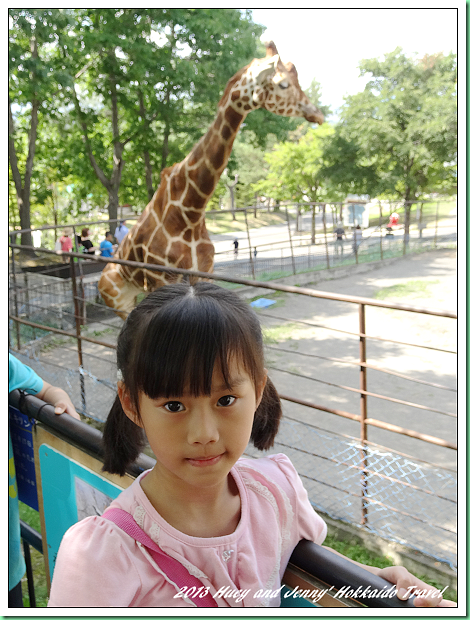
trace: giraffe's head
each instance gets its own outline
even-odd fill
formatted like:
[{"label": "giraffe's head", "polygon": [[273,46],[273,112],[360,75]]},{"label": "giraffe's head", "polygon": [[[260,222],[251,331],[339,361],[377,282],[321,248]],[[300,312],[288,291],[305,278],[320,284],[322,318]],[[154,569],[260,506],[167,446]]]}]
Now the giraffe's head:
[{"label": "giraffe's head", "polygon": [[294,65],[289,62],[284,64],[281,60],[274,43],[270,42],[266,45],[267,53],[265,59],[256,59],[248,66],[247,76],[253,88],[252,100],[254,107],[260,106],[276,114],[295,117],[304,117],[307,121],[322,124],[324,120],[322,112],[312,104],[300,87],[297,72]]}]

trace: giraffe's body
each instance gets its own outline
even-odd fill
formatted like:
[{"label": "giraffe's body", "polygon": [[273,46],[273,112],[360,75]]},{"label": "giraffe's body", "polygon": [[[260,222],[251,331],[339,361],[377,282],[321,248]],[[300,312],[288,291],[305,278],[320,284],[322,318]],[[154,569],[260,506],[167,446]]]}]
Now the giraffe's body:
[{"label": "giraffe's body", "polygon": [[[207,132],[195,146],[185,159],[162,172],[160,186],[134,226],[120,245],[114,257],[134,261],[176,267],[210,273],[213,268],[214,249],[205,226],[205,208],[228,161],[236,135],[246,115],[260,106],[277,114],[288,116],[301,116],[312,122],[322,123],[323,115],[310,102],[299,86],[295,69],[289,62],[285,66],[280,60],[273,43],[267,45],[267,56],[263,59],[256,59],[231,78],[219,103],[217,115]],[[133,309],[137,294],[145,290],[150,291],[182,277],[109,263],[104,269],[99,284],[99,290],[105,302],[123,318]]]}]

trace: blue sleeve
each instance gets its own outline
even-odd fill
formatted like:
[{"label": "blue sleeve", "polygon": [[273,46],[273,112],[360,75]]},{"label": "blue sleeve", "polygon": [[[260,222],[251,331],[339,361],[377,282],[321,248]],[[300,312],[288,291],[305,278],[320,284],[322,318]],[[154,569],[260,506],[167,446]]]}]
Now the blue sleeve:
[{"label": "blue sleeve", "polygon": [[9,392],[10,392],[16,389],[23,389],[32,394],[36,394],[42,390],[43,386],[43,380],[29,367],[21,362],[9,353]]}]

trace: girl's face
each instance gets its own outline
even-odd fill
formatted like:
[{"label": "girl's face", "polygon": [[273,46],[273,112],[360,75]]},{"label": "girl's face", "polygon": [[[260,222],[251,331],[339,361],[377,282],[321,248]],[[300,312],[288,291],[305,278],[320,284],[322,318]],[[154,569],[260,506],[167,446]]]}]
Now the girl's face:
[{"label": "girl's face", "polygon": [[142,392],[140,396],[140,412],[142,423],[139,422],[133,410],[123,384],[118,384],[118,391],[126,415],[145,430],[148,440],[156,459],[155,473],[174,484],[185,484],[198,487],[208,487],[222,483],[227,477],[230,470],[243,453],[249,441],[253,424],[254,414],[260,402],[266,379],[256,389],[249,375],[234,362],[230,367],[232,388],[228,390],[219,369],[214,370],[210,395],[194,397],[189,394],[176,395],[170,398],[151,399]]}]

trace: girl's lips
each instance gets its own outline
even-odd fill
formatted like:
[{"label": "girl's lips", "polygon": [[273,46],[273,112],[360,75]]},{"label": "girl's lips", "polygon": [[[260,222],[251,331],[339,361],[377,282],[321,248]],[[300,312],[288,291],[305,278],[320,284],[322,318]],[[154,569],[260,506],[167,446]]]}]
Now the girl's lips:
[{"label": "girl's lips", "polygon": [[192,465],[196,467],[205,467],[217,464],[222,458],[223,454],[221,454],[214,457],[204,457],[193,459],[195,458],[188,458],[187,461]]}]

